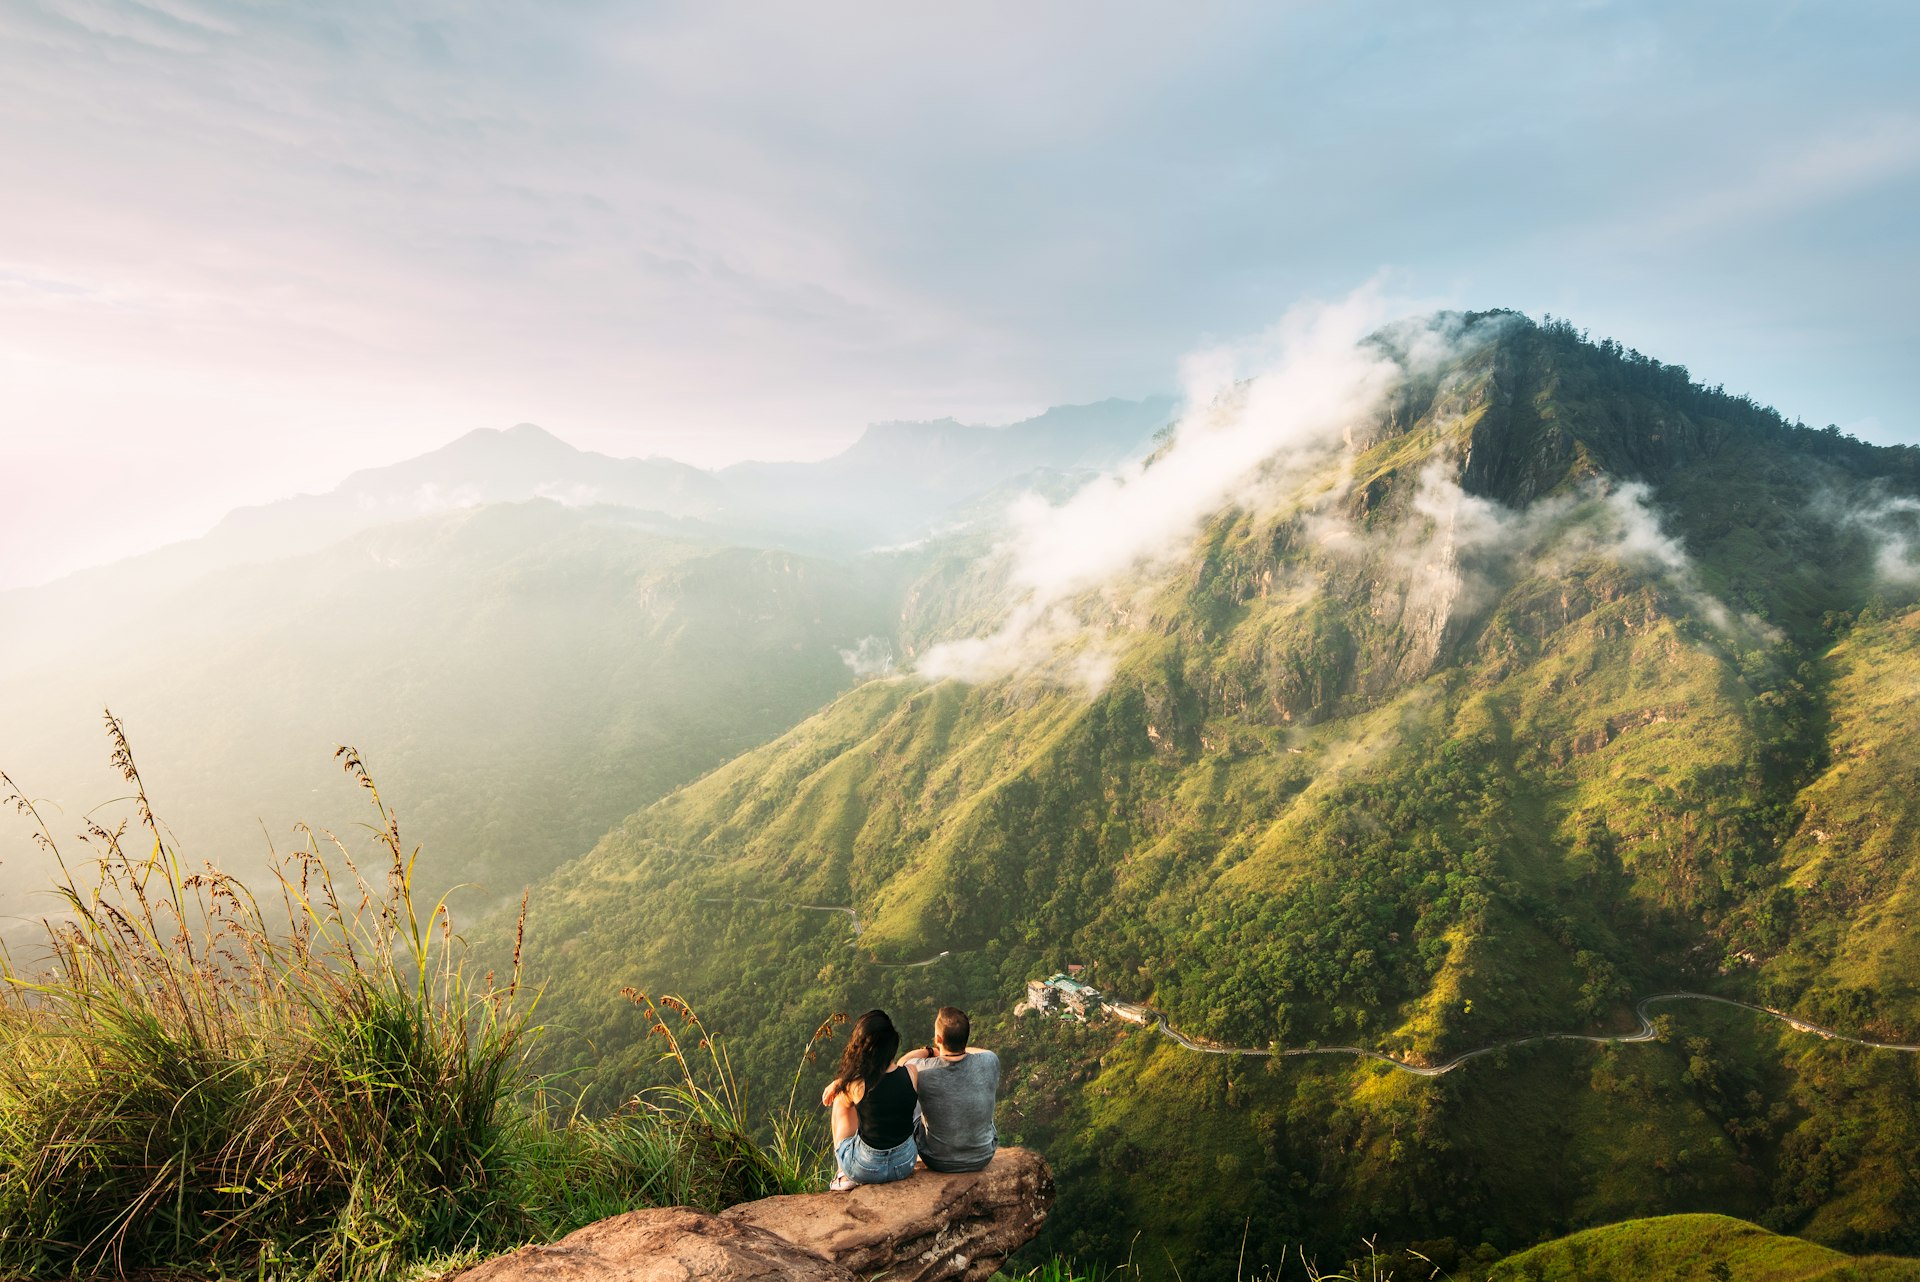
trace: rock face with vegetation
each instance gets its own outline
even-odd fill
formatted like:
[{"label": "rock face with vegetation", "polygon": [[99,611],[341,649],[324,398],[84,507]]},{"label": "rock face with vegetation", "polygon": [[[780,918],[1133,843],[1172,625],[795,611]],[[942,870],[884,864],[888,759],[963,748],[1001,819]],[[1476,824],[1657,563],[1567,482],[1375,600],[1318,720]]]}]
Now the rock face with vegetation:
[{"label": "rock face with vegetation", "polygon": [[592,1224],[551,1245],[527,1247],[459,1275],[464,1282],[630,1282],[698,1278],[710,1282],[745,1282],[749,1279],[838,1282],[855,1277],[883,1282],[980,1282],[993,1275],[1008,1255],[1036,1235],[1054,1200],[1051,1175],[1039,1154],[1018,1148],[1001,1150],[987,1170],[969,1175],[920,1172],[900,1183],[858,1187],[846,1193],[791,1194],[744,1203],[715,1215],[684,1207],[635,1211]]},{"label": "rock face with vegetation", "polygon": [[[1119,1256],[1136,1228],[1194,1278],[1304,1242],[1328,1259],[1366,1235],[1513,1249],[1553,1232],[1638,1215],[1713,1207],[1847,1248],[1918,1249],[1914,1064],[1893,1054],[1826,1043],[1734,1008],[1663,1009],[1649,1044],[1535,1043],[1426,1081],[1352,1059],[1204,1056],[1143,1029],[1006,1019],[1026,980],[1077,961],[1113,995],[1152,1004],[1190,1038],[1247,1049],[1359,1044],[1418,1064],[1538,1031],[1630,1031],[1638,998],[1683,987],[1754,1001],[1880,1041],[1920,1041],[1911,938],[1917,750],[1901,716],[1913,682],[1919,450],[1874,448],[1690,381],[1686,371],[1552,325],[1489,314],[1453,319],[1447,359],[1406,369],[1386,400],[1284,484],[1221,508],[1179,556],[1069,604],[1111,654],[1111,676],[1093,693],[1028,672],[971,685],[898,677],[862,684],[784,735],[637,813],[535,891],[529,970],[548,985],[545,1011],[596,1049],[588,1096],[612,1105],[654,1071],[620,983],[685,994],[732,1042],[749,1078],[773,1090],[824,1011],[884,1006],[914,1029],[946,1001],[967,1005],[1008,1066],[1002,1129],[1049,1152],[1063,1205],[1046,1240],[1083,1254]],[[997,624],[992,566],[941,570],[937,621],[901,619],[917,648]]]}]

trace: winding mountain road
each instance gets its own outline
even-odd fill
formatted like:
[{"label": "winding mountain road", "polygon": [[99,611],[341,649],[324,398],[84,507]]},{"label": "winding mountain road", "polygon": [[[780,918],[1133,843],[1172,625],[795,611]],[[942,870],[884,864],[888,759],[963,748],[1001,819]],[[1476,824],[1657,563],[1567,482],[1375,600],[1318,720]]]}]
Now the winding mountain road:
[{"label": "winding mountain road", "polygon": [[[1186,1049],[1205,1054],[1271,1058],[1341,1055],[1370,1059],[1415,1076],[1435,1079],[1473,1060],[1504,1050],[1543,1042],[1568,1041],[1601,1045],[1646,1043],[1656,1039],[1657,1032],[1648,1011],[1656,1005],[1680,1002],[1707,1002],[1747,1010],[1783,1022],[1796,1031],[1867,1048],[1920,1055],[1920,1044],[1891,1043],[1853,1037],[1780,1010],[1711,994],[1678,990],[1647,996],[1634,1006],[1639,1028],[1623,1034],[1543,1033],[1511,1038],[1461,1053],[1433,1065],[1413,1064],[1379,1051],[1353,1046],[1270,1047],[1266,1048],[1219,1046],[1196,1040],[1172,1027],[1163,1013],[1143,1006],[1133,1009],[1152,1017],[1147,1025]],[[800,910],[844,914],[851,923],[855,948],[865,928],[855,908],[747,896],[706,899],[708,903],[750,902]],[[865,959],[870,966],[904,969],[928,967],[952,955],[950,950],[917,961],[894,963]],[[1102,1001],[1102,1008],[1112,1012],[1115,1003]]]},{"label": "winding mountain road", "polygon": [[851,907],[836,905],[821,905],[749,896],[733,896],[729,897],[704,897],[702,902],[721,903],[749,902],[765,905],[779,906],[808,911],[818,911],[845,914],[852,924],[853,938],[857,941],[864,928],[856,911]]},{"label": "winding mountain road", "polygon": [[1290,1048],[1252,1048],[1216,1046],[1194,1040],[1170,1026],[1162,1013],[1148,1009],[1157,1031],[1186,1048],[1200,1053],[1278,1058],[1324,1055],[1346,1055],[1378,1061],[1402,1072],[1429,1078],[1444,1075],[1472,1060],[1511,1048],[1547,1041],[1572,1041],[1596,1044],[1632,1044],[1652,1041],[1658,1035],[1648,1012],[1654,1005],[1685,1001],[1707,1002],[1745,1009],[1784,1022],[1797,1031],[1868,1048],[1920,1054],[1920,1044],[1893,1043],[1856,1038],[1775,1009],[1714,995],[1683,990],[1653,995],[1641,1000],[1634,1009],[1640,1025],[1634,1032],[1612,1035],[1569,1033],[1544,1033],[1508,1039],[1456,1055],[1435,1065],[1412,1064],[1375,1050],[1351,1046],[1325,1046]]}]

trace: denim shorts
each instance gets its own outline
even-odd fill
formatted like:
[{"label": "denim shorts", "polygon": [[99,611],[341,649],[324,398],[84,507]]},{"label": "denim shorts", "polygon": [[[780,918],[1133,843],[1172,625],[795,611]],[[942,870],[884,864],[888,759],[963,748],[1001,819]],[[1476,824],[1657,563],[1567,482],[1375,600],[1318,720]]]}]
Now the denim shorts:
[{"label": "denim shorts", "polygon": [[857,1134],[840,1141],[834,1147],[839,1171],[861,1184],[887,1183],[903,1179],[912,1174],[917,1154],[916,1145],[911,1137],[893,1148],[882,1150],[873,1149]]}]

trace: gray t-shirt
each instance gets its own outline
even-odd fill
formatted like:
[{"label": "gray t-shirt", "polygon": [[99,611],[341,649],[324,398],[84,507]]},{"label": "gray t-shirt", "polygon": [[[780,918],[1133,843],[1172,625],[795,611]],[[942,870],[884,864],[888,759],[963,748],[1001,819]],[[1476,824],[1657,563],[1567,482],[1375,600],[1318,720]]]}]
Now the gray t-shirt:
[{"label": "gray t-shirt", "polygon": [[921,1116],[915,1135],[919,1152],[930,1169],[948,1172],[980,1170],[990,1163],[996,1148],[994,1109],[1001,1071],[999,1059],[991,1050],[973,1050],[959,1060],[924,1059],[915,1061]]}]

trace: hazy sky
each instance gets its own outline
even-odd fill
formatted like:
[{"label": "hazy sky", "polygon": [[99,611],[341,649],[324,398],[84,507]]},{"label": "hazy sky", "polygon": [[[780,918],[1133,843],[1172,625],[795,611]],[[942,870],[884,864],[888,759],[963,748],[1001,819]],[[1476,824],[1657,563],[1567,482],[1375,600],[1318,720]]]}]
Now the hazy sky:
[{"label": "hazy sky", "polygon": [[138,0],[0,0],[0,587],[200,532],[229,507],[333,486],[350,470],[421,453],[473,428],[534,420],[578,446],[707,462],[831,453],[872,419],[942,416],[1000,422],[1049,404],[1171,389],[1181,352],[1261,328],[1303,297],[1340,295],[1383,271],[1390,291],[1420,303],[1551,311],[1804,417],[1881,441],[1920,440],[1913,385],[1920,272],[1920,5],[1889,3],[1513,2],[857,5]]}]

